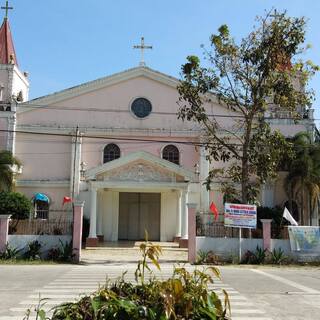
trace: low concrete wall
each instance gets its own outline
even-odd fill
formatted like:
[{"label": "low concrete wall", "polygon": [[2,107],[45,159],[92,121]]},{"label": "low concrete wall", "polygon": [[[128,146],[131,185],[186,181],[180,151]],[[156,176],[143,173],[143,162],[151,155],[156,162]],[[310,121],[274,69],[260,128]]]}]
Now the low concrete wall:
[{"label": "low concrete wall", "polygon": [[289,240],[277,239],[271,239],[271,250],[275,249],[278,250],[281,248],[283,252],[287,255],[291,255],[292,253],[290,245],[290,241]]},{"label": "low concrete wall", "polygon": [[[197,252],[200,250],[207,252],[211,250],[216,254],[220,255],[226,258],[230,258],[239,254],[239,238],[223,238],[201,237],[196,237],[196,248]],[[274,248],[278,250],[281,248],[286,256],[289,256],[293,258],[299,258],[300,253],[291,251],[290,242],[289,240],[277,239],[271,239],[271,252]],[[263,247],[263,239],[242,239],[242,255],[244,255],[247,250],[255,251],[257,246]]]},{"label": "low concrete wall", "polygon": [[[201,250],[206,252],[211,250],[216,254],[220,255],[226,258],[229,258],[233,256],[237,256],[239,253],[239,238],[223,238],[201,237],[196,237],[196,248],[197,252]],[[242,239],[242,243],[241,245],[242,251],[242,255],[248,250],[255,251],[257,246],[262,247],[263,245],[263,239]]]},{"label": "low concrete wall", "polygon": [[73,236],[69,235],[15,235],[9,235],[8,238],[8,242],[11,247],[19,249],[22,249],[21,253],[23,253],[26,249],[27,245],[31,242],[37,240],[42,244],[41,253],[44,254],[51,249],[51,248],[60,246],[60,240],[64,243],[70,242]]}]

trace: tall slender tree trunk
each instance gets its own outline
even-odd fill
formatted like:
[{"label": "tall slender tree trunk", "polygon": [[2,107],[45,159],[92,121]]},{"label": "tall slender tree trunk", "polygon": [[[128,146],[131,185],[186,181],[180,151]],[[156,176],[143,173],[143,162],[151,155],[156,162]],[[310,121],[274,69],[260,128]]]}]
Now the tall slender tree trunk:
[{"label": "tall slender tree trunk", "polygon": [[245,154],[242,159],[242,167],[241,188],[242,202],[243,204],[247,204],[248,200],[248,193],[249,175],[249,166],[247,158],[247,155]]},{"label": "tall slender tree trunk", "polygon": [[301,184],[302,188],[301,193],[301,225],[304,225],[304,207],[305,203],[304,190],[304,180],[305,179],[301,178]]},{"label": "tall slender tree trunk", "polygon": [[246,120],[248,121],[246,130],[244,138],[243,150],[242,153],[242,168],[241,183],[242,191],[241,189],[242,195],[242,200],[243,204],[247,204],[248,202],[249,179],[249,160],[248,151],[250,143],[251,132],[252,128],[252,123],[253,115],[252,115]]}]

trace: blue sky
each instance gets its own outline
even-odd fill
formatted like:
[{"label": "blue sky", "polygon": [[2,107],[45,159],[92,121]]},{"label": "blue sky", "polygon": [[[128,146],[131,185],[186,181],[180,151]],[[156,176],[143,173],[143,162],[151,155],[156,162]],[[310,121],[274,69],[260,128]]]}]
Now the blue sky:
[{"label": "blue sky", "polygon": [[[145,38],[146,44],[152,44],[155,49],[147,51],[145,59],[148,66],[173,76],[179,77],[180,67],[186,56],[192,54],[201,55],[200,44],[208,44],[209,36],[222,24],[228,24],[234,38],[239,39],[251,31],[256,15],[263,15],[264,10],[269,10],[273,7],[281,10],[286,9],[291,16],[305,16],[309,19],[307,30],[307,42],[313,45],[304,59],[312,59],[315,63],[320,64],[320,44],[319,40],[320,18],[320,1],[310,0],[202,0],[65,0],[46,1],[40,0],[11,0],[10,5],[14,6],[14,10],[9,13],[10,21],[20,66],[22,70],[29,71],[31,84],[30,97],[34,98],[43,95],[130,68],[137,66],[139,62],[140,52],[132,49],[133,44],[139,44],[142,34]],[[314,103],[315,110],[320,98],[320,74],[310,83],[317,93],[318,101]],[[320,112],[316,110],[316,117],[320,119]],[[3,5],[5,0],[0,0]]]}]

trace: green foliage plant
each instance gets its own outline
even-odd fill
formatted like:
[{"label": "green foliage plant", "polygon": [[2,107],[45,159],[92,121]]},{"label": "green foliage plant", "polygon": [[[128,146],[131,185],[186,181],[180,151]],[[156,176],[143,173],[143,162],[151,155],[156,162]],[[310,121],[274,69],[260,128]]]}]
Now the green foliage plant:
[{"label": "green foliage plant", "polygon": [[33,310],[36,314],[35,320],[47,320],[48,318],[46,315],[45,309],[46,303],[48,299],[41,298],[40,293],[39,295],[39,300],[38,304],[34,307],[34,310],[30,309],[32,308],[27,309],[27,310],[23,319],[24,320],[30,320],[30,318]]},{"label": "green foliage plant", "polygon": [[256,264],[263,264],[265,262],[267,251],[267,249],[264,249],[258,246],[257,246],[254,254],[255,258]]},{"label": "green foliage plant", "polygon": [[14,178],[15,174],[13,168],[15,167],[19,169],[21,165],[20,161],[12,155],[12,152],[5,150],[1,150],[0,153],[0,191],[12,191],[14,184]]},{"label": "green foliage plant", "polygon": [[[152,266],[161,271],[159,257],[162,249],[146,240],[140,247],[142,257],[137,266],[135,283],[125,281],[125,274],[115,281],[107,280],[106,284],[97,291],[82,298],[78,302],[70,303],[65,303],[53,308],[53,313],[51,320],[80,320],[85,319],[106,320],[110,319],[133,320],[143,319],[148,320],[172,320],[183,319],[188,320],[212,319],[221,320],[230,319],[231,308],[227,292],[223,291],[224,297],[223,302],[215,292],[209,290],[208,285],[213,283],[215,278],[220,278],[220,271],[214,267],[208,267],[202,270],[195,269],[192,273],[183,266],[176,266],[171,277],[166,280],[159,280],[152,270]],[[39,319],[50,319],[41,311]]]},{"label": "green foliage plant", "polygon": [[199,250],[197,254],[197,257],[196,264],[211,264],[218,265],[222,263],[221,260],[221,258],[212,251],[211,250],[207,251]]},{"label": "green foliage plant", "polygon": [[[179,95],[179,119],[196,123],[204,130],[204,143],[209,161],[220,161],[225,163],[224,168],[211,170],[206,180],[208,190],[213,180],[230,184],[227,189],[237,192],[226,195],[239,200],[243,203],[256,203],[261,185],[276,177],[279,164],[285,156],[292,156],[291,145],[278,130],[271,130],[268,117],[272,114],[284,113],[298,122],[309,109],[314,98],[314,92],[307,87],[309,79],[319,68],[310,61],[302,61],[301,55],[308,47],[304,45],[306,25],[305,18],[289,17],[286,13],[273,10],[257,18],[256,27],[237,44],[232,36],[227,25],[223,25],[210,37],[210,49],[204,48],[204,60],[202,64],[197,56],[188,56],[187,61],[182,67],[182,79],[178,87]],[[229,115],[228,122],[221,114],[221,107],[215,108],[217,104],[225,107]]]},{"label": "green foliage plant", "polygon": [[42,244],[37,240],[30,242],[27,247],[27,251],[24,254],[24,258],[30,260],[39,260],[41,259],[40,254],[41,256],[41,252]]},{"label": "green foliage plant", "polygon": [[196,265],[197,264],[203,264],[207,262],[208,256],[208,252],[203,250],[199,250],[197,253]]},{"label": "green foliage plant", "polygon": [[284,182],[284,186],[289,199],[289,211],[292,212],[292,201],[295,200],[300,207],[299,214],[300,214],[299,221],[301,225],[311,224],[311,220],[312,216],[317,221],[320,196],[320,142],[315,142],[311,134],[306,132],[300,132],[294,136],[292,140],[293,146],[294,157],[287,162],[288,174]]},{"label": "green foliage plant", "polygon": [[159,257],[162,253],[162,248],[158,245],[154,245],[150,242],[148,240],[148,234],[146,230],[145,232],[145,242],[140,245],[140,250],[142,257],[142,259],[138,261],[137,270],[136,268],[135,274],[135,278],[138,283],[139,278],[143,286],[145,282],[145,274],[147,270],[151,275],[153,273],[147,261],[148,258],[158,270],[160,270],[160,266],[158,261]]},{"label": "green foliage plant", "polygon": [[5,260],[16,260],[18,257],[21,251],[21,249],[14,248],[12,247],[7,243],[4,250],[1,252],[0,253],[0,259]]},{"label": "green foliage plant", "polygon": [[20,219],[24,219],[28,218],[32,207],[32,205],[29,199],[24,195],[20,193],[16,192],[7,192],[4,191],[0,192],[0,214],[11,215],[11,218],[19,220]]},{"label": "green foliage plant", "polygon": [[247,251],[246,252],[243,260],[242,263],[249,264],[262,264],[266,262],[267,253],[267,249],[264,249],[258,246],[257,246],[255,251],[253,252],[249,250]]},{"label": "green foliage plant", "polygon": [[64,262],[72,262],[73,258],[74,258],[74,254],[73,250],[72,241],[67,242],[63,242],[60,238],[59,241],[59,246],[55,248],[51,248],[48,253],[48,259],[53,261]]},{"label": "green foliage plant", "polygon": [[271,253],[271,261],[273,264],[277,264],[280,265],[287,261],[287,256],[285,256],[284,251],[280,248],[277,250],[275,247]]}]

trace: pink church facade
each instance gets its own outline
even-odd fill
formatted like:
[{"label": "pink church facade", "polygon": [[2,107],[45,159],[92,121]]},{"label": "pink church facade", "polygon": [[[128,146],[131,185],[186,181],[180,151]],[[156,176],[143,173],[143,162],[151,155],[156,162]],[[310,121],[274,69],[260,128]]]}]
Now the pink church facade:
[{"label": "pink church facade", "polygon": [[[32,199],[36,193],[46,194],[50,201],[49,219],[53,217],[51,213],[61,211],[63,197],[68,196],[85,202],[84,213],[90,220],[89,242],[95,245],[98,237],[108,241],[143,239],[146,228],[151,240],[168,241],[181,237],[186,239],[188,230],[187,203],[197,203],[197,211],[208,211],[212,199],[222,212],[223,205],[219,185],[213,183],[211,192],[207,191],[203,183],[210,169],[222,164],[207,162],[204,147],[198,146],[202,138],[201,128],[194,123],[184,122],[177,118],[178,104],[177,79],[149,68],[144,65],[49,95],[28,101],[29,84],[26,74],[20,72],[15,61],[2,60],[0,66],[0,84],[3,109],[0,113],[0,124],[2,131],[0,137],[0,148],[11,150],[23,165],[22,172],[17,176],[16,189]],[[266,206],[281,205],[286,198],[280,179],[271,185],[265,186],[261,193],[261,203]],[[291,136],[300,131],[313,130],[313,119],[306,119],[297,124],[280,119],[274,119],[273,126],[281,129],[284,134]],[[214,101],[206,106],[209,112],[230,116],[230,112]],[[225,126],[232,125],[232,120],[227,117],[221,120]],[[9,56],[10,46],[6,46]],[[23,99],[17,102],[18,95]]]}]

